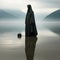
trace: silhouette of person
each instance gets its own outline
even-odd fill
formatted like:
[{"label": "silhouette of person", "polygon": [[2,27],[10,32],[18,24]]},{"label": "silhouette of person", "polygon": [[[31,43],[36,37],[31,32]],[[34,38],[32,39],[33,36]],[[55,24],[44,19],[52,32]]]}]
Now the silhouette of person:
[{"label": "silhouette of person", "polygon": [[32,9],[31,5],[27,5],[28,9],[26,16],[25,25],[25,36],[36,36],[38,34],[37,31],[35,22],[34,13]]},{"label": "silhouette of person", "polygon": [[25,40],[25,51],[27,60],[33,60],[34,58],[35,46],[36,48],[37,37],[26,37]]}]

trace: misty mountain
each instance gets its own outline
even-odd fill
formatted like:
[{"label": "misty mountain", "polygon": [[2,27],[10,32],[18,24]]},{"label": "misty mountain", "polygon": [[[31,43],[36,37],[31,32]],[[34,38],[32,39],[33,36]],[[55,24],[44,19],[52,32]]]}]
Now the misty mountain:
[{"label": "misty mountain", "polygon": [[56,10],[58,11],[55,11],[47,16],[45,19],[45,20],[50,21],[60,21],[60,10]]},{"label": "misty mountain", "polygon": [[45,24],[45,28],[46,27],[53,32],[60,35],[60,10],[56,10],[58,11],[55,11],[46,17],[45,20],[47,23]]},{"label": "misty mountain", "polygon": [[25,14],[25,13],[19,10],[0,10],[0,19],[10,19],[14,18],[12,19],[19,18],[24,18]]}]

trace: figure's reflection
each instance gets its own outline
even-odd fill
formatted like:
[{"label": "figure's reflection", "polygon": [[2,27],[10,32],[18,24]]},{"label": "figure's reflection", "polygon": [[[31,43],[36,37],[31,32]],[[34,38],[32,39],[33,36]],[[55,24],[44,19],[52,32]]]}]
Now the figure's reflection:
[{"label": "figure's reflection", "polygon": [[34,56],[35,49],[37,40],[37,37],[25,37],[25,51],[27,60],[33,60]]}]

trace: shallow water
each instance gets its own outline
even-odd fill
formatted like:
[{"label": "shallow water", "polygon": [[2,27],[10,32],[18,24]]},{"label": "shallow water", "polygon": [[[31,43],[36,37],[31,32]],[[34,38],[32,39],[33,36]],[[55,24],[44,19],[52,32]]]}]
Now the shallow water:
[{"label": "shallow water", "polygon": [[[5,21],[5,20],[2,20],[0,21],[0,60],[26,60],[26,53],[25,53],[25,42],[26,40],[25,40],[25,34],[24,34],[25,25],[23,20],[15,20],[13,21],[13,20],[10,20],[9,21],[7,20]],[[56,23],[55,21],[54,24],[53,23],[47,23],[48,22],[36,21],[37,29],[38,30],[37,42],[36,41],[35,54],[34,54],[34,60],[60,60],[60,35],[58,34],[60,31],[59,29],[60,29],[60,23]],[[20,32],[22,34],[22,38],[20,39],[17,38],[17,34]],[[55,30],[56,27],[58,27],[58,30]],[[54,29],[52,29],[53,27]],[[59,32],[56,31],[59,31]],[[29,39],[32,40],[32,39]],[[48,28],[48,27],[50,27]],[[56,32],[56,33],[55,33]]]},{"label": "shallow water", "polygon": [[[59,60],[60,58],[60,36],[48,30],[43,30],[41,31],[40,31],[38,36],[36,37],[38,38],[36,44],[35,52],[34,56],[34,60]],[[24,34],[21,39],[19,39],[17,38],[17,34],[13,33],[14,34],[10,33],[6,33],[8,34],[4,33],[2,36],[1,34],[0,43],[0,60],[26,60],[25,49],[25,39]],[[3,37],[4,37],[4,38],[3,39]]]}]

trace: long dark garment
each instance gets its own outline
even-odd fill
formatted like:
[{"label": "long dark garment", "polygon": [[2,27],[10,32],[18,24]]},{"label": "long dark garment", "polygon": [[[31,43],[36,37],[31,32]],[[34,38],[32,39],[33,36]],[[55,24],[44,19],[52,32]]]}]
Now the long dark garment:
[{"label": "long dark garment", "polygon": [[27,13],[25,23],[25,35],[28,36],[36,36],[37,35],[37,31],[35,22],[34,13],[31,8]]}]

